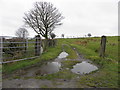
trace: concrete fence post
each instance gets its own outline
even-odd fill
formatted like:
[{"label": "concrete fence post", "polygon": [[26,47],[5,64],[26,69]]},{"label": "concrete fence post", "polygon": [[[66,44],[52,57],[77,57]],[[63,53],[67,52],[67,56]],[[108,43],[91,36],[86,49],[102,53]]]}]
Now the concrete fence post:
[{"label": "concrete fence post", "polygon": [[40,35],[38,35],[34,38],[36,39],[35,46],[35,56],[40,56],[41,52],[40,54],[41,50],[41,40]]},{"label": "concrete fence post", "polygon": [[105,53],[106,45],[106,36],[102,36],[101,38],[101,42],[100,51],[100,57],[105,57]]}]

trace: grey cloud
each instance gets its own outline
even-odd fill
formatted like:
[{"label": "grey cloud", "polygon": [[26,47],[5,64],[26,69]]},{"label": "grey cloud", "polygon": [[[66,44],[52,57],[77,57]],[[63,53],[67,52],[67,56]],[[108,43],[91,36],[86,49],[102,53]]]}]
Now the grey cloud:
[{"label": "grey cloud", "polygon": [[[61,21],[63,22],[63,25],[55,29],[55,33],[60,36],[63,33],[68,36],[74,36],[72,35],[82,36],[88,33],[91,33],[96,36],[105,34],[106,35],[117,35],[117,15],[118,17],[117,8],[117,2],[114,0],[90,0],[93,2],[91,2],[88,0],[46,0],[52,2],[62,13],[64,17],[65,15],[65,20]],[[2,17],[2,21],[0,27],[2,27],[2,33],[8,35],[14,35],[15,30],[17,30],[20,26],[24,24],[23,19],[24,13],[32,8],[34,0],[4,0],[0,1],[0,8],[2,12],[0,15]],[[35,35],[34,31],[31,29],[29,29],[30,35],[33,36]],[[9,30],[12,32],[7,32]],[[38,0],[36,1],[40,1],[42,0]],[[85,2],[88,1],[90,2]]]}]

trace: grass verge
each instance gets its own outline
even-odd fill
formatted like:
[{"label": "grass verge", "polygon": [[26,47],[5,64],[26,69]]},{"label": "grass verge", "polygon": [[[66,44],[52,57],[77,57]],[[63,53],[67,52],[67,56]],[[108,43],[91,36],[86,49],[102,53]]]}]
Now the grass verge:
[{"label": "grass verge", "polygon": [[[85,38],[84,40],[82,39],[77,39],[71,40],[72,44],[71,42],[70,45],[76,48],[77,48],[80,53],[84,54],[84,57],[91,60],[95,63],[99,65],[100,67],[98,72],[96,73],[94,73],[82,76],[79,81],[78,83],[78,87],[103,87],[114,88],[118,88],[118,37],[107,37],[106,52],[105,58],[103,58],[99,57],[100,42],[100,38]],[[75,44],[74,42],[78,41],[76,42],[80,41],[79,42],[83,41],[87,41],[87,44],[85,45],[79,44],[81,43]]]},{"label": "grass verge", "polygon": [[61,51],[61,44],[60,42],[57,46],[53,47],[49,47],[39,58],[30,60],[21,61],[7,64],[3,64],[2,67],[3,67],[2,70],[3,68],[3,73],[10,73],[16,70],[23,69],[26,67],[33,65],[37,63],[41,63],[48,60],[51,60],[57,57]]}]

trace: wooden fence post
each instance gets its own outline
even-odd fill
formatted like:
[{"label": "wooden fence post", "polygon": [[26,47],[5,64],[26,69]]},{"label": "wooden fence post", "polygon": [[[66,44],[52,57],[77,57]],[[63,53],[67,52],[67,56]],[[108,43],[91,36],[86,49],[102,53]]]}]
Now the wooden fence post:
[{"label": "wooden fence post", "polygon": [[106,43],[106,36],[102,36],[101,38],[101,42],[100,51],[100,57],[104,57],[105,55]]},{"label": "wooden fence post", "polygon": [[39,56],[41,51],[41,40],[40,35],[38,35],[34,38],[36,39],[35,46],[35,56]]},{"label": "wooden fence post", "polygon": [[25,54],[27,52],[28,46],[28,39],[26,39],[28,38],[24,39],[25,45]]}]

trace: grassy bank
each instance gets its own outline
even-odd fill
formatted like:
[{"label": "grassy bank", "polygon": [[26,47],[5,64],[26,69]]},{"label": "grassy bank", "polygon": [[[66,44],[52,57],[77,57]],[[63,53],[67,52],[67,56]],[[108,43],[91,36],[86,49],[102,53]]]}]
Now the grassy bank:
[{"label": "grassy bank", "polygon": [[[116,88],[118,88],[118,37],[107,37],[106,49],[105,58],[103,58],[99,57],[100,44],[100,40],[101,38],[97,37],[99,38],[90,38],[72,39],[61,39],[58,41],[63,42],[63,43],[76,48],[80,54],[84,55],[84,58],[89,59],[99,66],[99,70],[95,72],[81,76],[71,73],[70,70],[65,69],[68,68],[73,68],[71,67],[75,64],[79,62],[75,61],[64,61],[62,62],[63,68],[64,69],[54,74],[52,74],[44,76],[38,76],[35,78],[40,79],[44,79],[53,80],[57,78],[58,79],[71,79],[79,76],[80,78],[77,79],[77,84],[79,88],[99,87]],[[65,47],[70,49],[68,50],[67,48],[68,53],[74,52],[67,46]],[[73,56],[75,55],[73,54],[72,54]]]},{"label": "grassy bank", "polygon": [[[40,57],[35,59],[28,60],[11,63],[1,65],[3,66],[3,73],[10,73],[17,70],[21,69],[25,69],[23,68],[28,67],[37,63],[42,64],[44,62],[55,59],[60,53],[61,51],[62,53],[62,43],[63,45],[65,41],[60,39],[57,41],[57,45],[54,47],[49,47],[45,50],[47,51],[44,51]],[[76,53],[72,50],[70,46],[64,46],[65,51],[70,55],[66,58],[72,59],[73,58],[77,58],[77,57]]]},{"label": "grassy bank", "polygon": [[[101,58],[99,57],[100,43],[100,38],[90,38],[76,39],[72,39],[68,41],[70,44],[72,46],[78,49],[79,52],[84,55],[85,58],[92,60],[92,61],[100,66],[99,71],[93,75],[93,74],[86,75],[81,77],[81,79],[79,81],[78,86],[81,87],[110,87],[114,88],[118,87],[118,37],[107,37],[106,52],[105,58]],[[87,44],[79,43],[81,42],[86,40]]]},{"label": "grassy bank", "polygon": [[62,46],[67,53],[69,53],[68,59],[76,59],[77,57],[76,52],[70,47],[74,48],[75,47],[79,53],[83,55],[85,57],[83,58],[89,59],[99,66],[99,67],[98,71],[90,73],[91,74],[82,75],[78,75],[71,72],[70,70],[76,63],[80,63],[77,61],[63,61],[62,64],[62,70],[61,70],[58,72],[53,74],[49,74],[44,76],[37,75],[39,76],[33,77],[25,77],[27,78],[46,79],[50,80],[61,79],[72,79],[78,77],[76,82],[78,86],[78,87],[82,88],[93,87],[103,87],[114,88],[118,88],[118,50],[118,37],[116,36],[112,37],[107,37],[106,49],[105,58],[103,58],[99,57],[100,43],[101,38],[97,37],[93,38],[87,38],[69,39],[58,39],[58,43],[56,47],[50,47],[38,58],[37,59],[24,61],[12,63],[7,65],[3,65],[3,71],[9,73],[16,70],[23,68],[27,66],[30,66],[37,63],[41,63],[45,61],[51,60],[57,57],[58,55],[62,50]]},{"label": "grassy bank", "polygon": [[61,47],[61,43],[58,43],[57,46],[53,47],[46,48],[48,49],[44,52],[42,54],[39,58],[28,60],[16,62],[7,64],[3,64],[3,73],[10,73],[16,70],[25,68],[26,67],[33,65],[37,63],[41,63],[48,60],[51,60],[57,57],[61,51],[62,50]]}]

